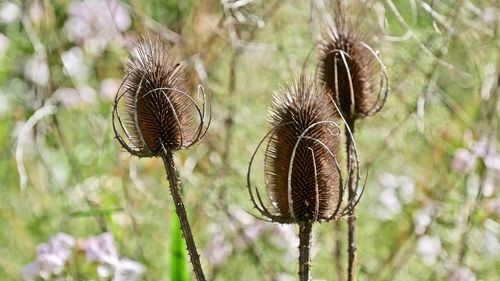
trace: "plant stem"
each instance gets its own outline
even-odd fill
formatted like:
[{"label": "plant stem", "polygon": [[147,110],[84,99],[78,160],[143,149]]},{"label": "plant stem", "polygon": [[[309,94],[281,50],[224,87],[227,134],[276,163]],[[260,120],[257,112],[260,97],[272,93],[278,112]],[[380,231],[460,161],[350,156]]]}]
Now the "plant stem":
[{"label": "plant stem", "polygon": [[[356,166],[354,154],[355,154],[355,149],[352,137],[354,136],[354,120],[349,120],[348,118],[346,126],[350,127],[350,134],[346,127],[346,141],[348,164],[349,169],[348,188],[348,202],[352,202],[355,198],[356,194],[357,179],[355,173],[358,167],[354,167]],[[348,281],[356,281],[356,236],[356,217],[354,208],[352,208],[348,214],[348,264],[347,275]]]},{"label": "plant stem", "polygon": [[335,243],[334,252],[335,266],[337,273],[337,277],[339,281],[344,280],[343,275],[344,271],[342,257],[342,251],[343,245],[342,247],[343,242],[341,237],[342,231],[341,225],[342,221],[335,221],[334,223],[333,221],[334,227]]},{"label": "plant stem", "polygon": [[310,253],[311,240],[312,226],[312,222],[308,221],[299,225],[299,281],[310,281],[310,268],[311,264]]},{"label": "plant stem", "polygon": [[172,152],[167,148],[164,156],[162,157],[167,174],[170,187],[170,191],[174,201],[175,205],[176,212],[178,216],[180,223],[181,228],[186,244],[195,276],[197,281],[206,281],[202,268],[200,260],[200,256],[198,253],[189,223],[186,212],[183,202],[179,186],[179,181],[176,172]]}]

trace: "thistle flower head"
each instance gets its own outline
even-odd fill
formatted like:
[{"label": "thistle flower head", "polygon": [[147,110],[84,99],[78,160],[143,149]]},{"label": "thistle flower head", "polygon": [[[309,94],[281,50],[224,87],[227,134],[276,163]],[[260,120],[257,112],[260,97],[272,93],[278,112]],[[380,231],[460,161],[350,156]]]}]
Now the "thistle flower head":
[{"label": "thistle flower head", "polygon": [[[376,53],[372,50],[370,46],[363,42],[362,36],[353,28],[348,26],[341,4],[338,5],[334,28],[330,26],[328,31],[324,36],[319,46],[320,52],[319,58],[320,62],[320,79],[326,86],[335,101],[340,108],[342,114],[348,119],[353,120],[360,117],[364,117],[372,115],[379,111],[383,107],[388,91],[388,83],[386,71],[384,66]],[[380,64],[381,73],[380,86],[380,91],[377,96],[375,92],[375,87],[376,75],[374,70],[377,62]]]},{"label": "thistle flower head", "polygon": [[328,220],[336,217],[339,211],[343,191],[341,171],[338,162],[337,156],[340,143],[340,127],[334,122],[335,118],[333,106],[323,87],[301,76],[295,83],[282,88],[281,92],[275,94],[269,120],[270,131],[261,143],[267,140],[264,156],[265,182],[270,204],[264,203],[257,189],[253,190],[250,183],[250,175],[253,158],[249,168],[248,185],[251,197],[257,209],[265,216],[276,222],[287,223]]},{"label": "thistle flower head", "polygon": [[200,108],[192,96],[188,93],[183,71],[181,65],[166,45],[159,37],[146,37],[138,40],[130,52],[129,61],[125,68],[125,77],[116,98],[113,113],[113,123],[117,139],[128,152],[141,157],[159,156],[166,150],[173,151],[186,148],[196,143],[204,134],[208,128],[205,124],[206,113],[204,88],[200,86],[198,90],[202,93],[203,103]]}]

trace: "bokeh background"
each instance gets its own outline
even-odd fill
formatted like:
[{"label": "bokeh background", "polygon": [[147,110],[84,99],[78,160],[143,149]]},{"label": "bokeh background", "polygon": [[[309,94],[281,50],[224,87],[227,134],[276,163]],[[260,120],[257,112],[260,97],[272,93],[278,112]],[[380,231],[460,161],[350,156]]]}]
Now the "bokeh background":
[{"label": "bokeh background", "polygon": [[[112,103],[121,80],[128,49],[136,36],[150,32],[162,35],[184,60],[192,89],[202,82],[213,98],[213,120],[206,138],[194,148],[178,153],[175,158],[182,180],[184,197],[206,274],[210,280],[296,280],[298,247],[297,227],[267,223],[256,219],[246,189],[246,173],[249,159],[266,130],[267,111],[274,91],[303,71],[313,76],[317,67],[317,43],[334,14],[334,1],[324,0],[203,0],[126,0],[0,0],[0,280],[23,280],[21,272],[41,254],[39,245],[60,232],[76,238],[75,257],[68,260],[58,277],[53,275],[50,280],[109,280],[96,262],[89,263],[79,248],[86,238],[106,233],[113,237],[119,255],[143,264],[141,280],[192,280],[161,160],[132,158],[115,142],[111,122]],[[499,82],[500,77],[499,0],[348,0],[347,16],[373,48],[378,51],[388,70],[391,91],[383,111],[357,124],[357,140],[366,190],[357,208],[359,280],[440,280],[463,281],[500,280],[500,218]],[[314,230],[312,275],[314,280],[345,280],[346,258],[346,221],[317,225]]]}]

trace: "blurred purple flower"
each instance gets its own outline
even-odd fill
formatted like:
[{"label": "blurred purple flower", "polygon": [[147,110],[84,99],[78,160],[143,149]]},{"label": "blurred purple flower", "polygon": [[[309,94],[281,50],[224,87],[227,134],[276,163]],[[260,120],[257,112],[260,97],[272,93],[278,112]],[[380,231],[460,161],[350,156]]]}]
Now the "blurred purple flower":
[{"label": "blurred purple flower", "polygon": [[[145,270],[141,264],[125,257],[120,258],[115,243],[114,239],[111,233],[103,233],[103,234],[89,238],[78,247],[85,251],[88,262],[98,262],[97,272],[100,277],[107,278],[113,276],[113,281],[134,281],[138,280]],[[72,257],[75,244],[75,239],[71,236],[63,233],[59,233],[49,239],[48,243],[40,244],[37,249],[37,257],[35,261],[25,266],[21,271],[22,276],[25,281],[33,281],[40,277],[45,280],[48,280],[54,276],[60,275],[64,270],[66,264]]]},{"label": "blurred purple flower", "polygon": [[113,281],[135,281],[139,279],[145,270],[143,266],[139,263],[135,261],[131,260],[127,258],[122,258],[124,259],[119,260],[117,264],[115,264]]},{"label": "blurred purple flower", "polygon": [[224,264],[227,260],[231,254],[233,250],[232,246],[226,238],[224,232],[220,231],[214,232],[213,238],[210,243],[205,252],[205,257],[210,261],[213,266],[218,266]]},{"label": "blurred purple flower", "polygon": [[71,258],[74,245],[75,245],[75,240],[72,236],[62,233],[58,233],[50,239],[48,243],[40,244],[37,249],[37,257],[35,261],[25,266],[22,271],[23,278],[28,281],[37,279],[35,277],[40,277],[46,280],[50,278],[51,276],[60,274],[64,269],[66,262]]},{"label": "blurred purple flower", "polygon": [[77,47],[74,47],[61,54],[61,59],[63,63],[66,73],[71,77],[79,81],[86,81],[88,77],[89,73],[89,67],[85,60],[84,54],[81,48]]},{"label": "blurred purple flower", "polygon": [[93,103],[95,101],[96,97],[95,91],[91,88],[87,86],[84,86],[77,89],[71,88],[60,88],[55,91],[53,95],[57,101],[61,102],[64,107],[71,108],[75,108]]},{"label": "blurred purple flower", "polygon": [[117,92],[121,82],[117,79],[104,79],[101,83],[100,96],[105,100],[110,101],[114,100],[116,93]]},{"label": "blurred purple flower", "polygon": [[20,18],[21,14],[21,9],[17,4],[10,2],[5,2],[0,5],[0,23],[4,23],[6,24],[11,23],[15,21]]},{"label": "blurred purple flower", "polygon": [[448,281],[476,281],[476,278],[474,273],[467,267],[458,267],[454,269],[453,269],[449,276]]},{"label": "blurred purple flower", "polygon": [[24,281],[35,281],[39,276],[40,278],[39,274],[41,269],[40,267],[40,263],[38,261],[34,261],[23,267],[22,272],[21,270],[21,275]]},{"label": "blurred purple flower", "polygon": [[388,220],[398,213],[402,210],[402,205],[408,203],[413,199],[414,193],[414,184],[411,178],[405,176],[393,175],[395,174],[384,172],[379,177],[379,182],[383,189],[379,196],[379,202],[382,208],[378,210],[377,214],[380,218],[384,220]]},{"label": "blurred purple flower", "polygon": [[109,264],[115,264],[119,260],[119,256],[117,248],[114,239],[113,235],[110,233],[104,233],[97,236],[92,237],[86,240],[84,245],[84,249],[87,257],[87,261],[91,262],[95,262]]},{"label": "blurred purple flower", "polygon": [[26,62],[24,71],[26,77],[35,83],[41,86],[47,86],[49,79],[49,68],[46,59],[43,57],[35,55]]},{"label": "blurred purple flower", "polygon": [[87,262],[95,262],[99,263],[97,270],[98,276],[105,278],[113,275],[113,281],[134,281],[138,280],[145,270],[141,264],[125,257],[120,258],[114,238],[111,233],[104,233],[102,234],[88,238],[84,243],[83,247],[87,257]]},{"label": "blurred purple flower", "polygon": [[417,243],[417,251],[422,259],[423,262],[428,265],[432,265],[436,262],[439,255],[441,251],[441,242],[439,238],[426,235],[420,237]]},{"label": "blurred purple flower", "polygon": [[42,1],[32,1],[32,3],[30,7],[29,8],[29,17],[34,24],[40,24],[42,20],[43,20],[45,15],[44,6],[42,5]]},{"label": "blurred purple flower", "polygon": [[482,18],[487,25],[492,27],[496,26],[495,25],[498,21],[499,13],[498,9],[493,6],[489,7],[485,7],[482,14]]},{"label": "blurred purple flower", "polygon": [[415,213],[413,217],[415,228],[414,232],[418,235],[423,235],[432,222],[433,217],[434,217],[437,210],[436,209],[436,205],[432,203],[428,203],[421,209]]},{"label": "blurred purple flower", "polygon": [[100,54],[117,33],[125,31],[131,26],[131,18],[126,8],[119,2],[115,0],[84,0],[82,1],[72,1],[68,8],[69,17],[65,25],[71,39],[76,42],[81,44],[85,44],[92,53],[96,54]]},{"label": "blurred purple flower", "polygon": [[494,178],[500,180],[500,154],[495,153],[491,153],[485,157],[485,164],[488,170],[488,173]]},{"label": "blurred purple flower", "polygon": [[476,160],[476,156],[468,150],[463,148],[460,148],[456,150],[452,163],[452,169],[456,172],[463,175],[471,171],[474,166],[475,166]]},{"label": "blurred purple flower", "polygon": [[474,154],[479,157],[485,157],[490,154],[490,152],[494,149],[490,141],[486,138],[483,138],[478,141],[475,142],[471,149]]}]

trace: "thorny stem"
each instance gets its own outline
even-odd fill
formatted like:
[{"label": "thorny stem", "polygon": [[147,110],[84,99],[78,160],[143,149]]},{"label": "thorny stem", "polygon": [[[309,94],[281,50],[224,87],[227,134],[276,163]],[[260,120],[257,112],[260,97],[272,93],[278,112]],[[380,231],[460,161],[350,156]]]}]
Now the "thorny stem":
[{"label": "thorny stem", "polygon": [[344,280],[343,276],[344,270],[342,260],[342,246],[343,242],[340,236],[342,232],[341,225],[341,221],[335,221],[334,224],[335,245],[334,252],[335,266],[337,273],[338,280]]},{"label": "thorny stem", "polygon": [[206,281],[202,268],[200,260],[200,256],[198,253],[189,223],[186,212],[183,202],[179,186],[179,181],[176,172],[172,153],[169,149],[165,149],[165,153],[162,157],[167,174],[170,187],[170,191],[174,201],[175,205],[176,212],[178,216],[180,222],[181,228],[186,244],[195,276],[197,281]]},{"label": "thorny stem", "polygon": [[299,224],[299,281],[310,281],[310,270],[311,262],[310,255],[312,227],[312,222],[309,221],[304,223]]},{"label": "thorny stem", "polygon": [[[346,126],[349,126],[351,132],[349,135],[349,131],[346,127],[346,143],[349,172],[348,185],[348,202],[352,202],[356,196],[356,190],[357,182],[355,174],[355,169],[354,165],[356,165],[354,157],[355,153],[354,149],[355,149],[353,141],[351,138],[351,134],[354,136],[354,119],[348,119]],[[356,220],[355,210],[353,207],[348,214],[348,264],[347,275],[348,281],[357,281],[356,274],[356,226],[355,224]]]}]

